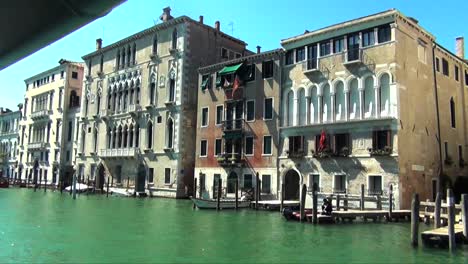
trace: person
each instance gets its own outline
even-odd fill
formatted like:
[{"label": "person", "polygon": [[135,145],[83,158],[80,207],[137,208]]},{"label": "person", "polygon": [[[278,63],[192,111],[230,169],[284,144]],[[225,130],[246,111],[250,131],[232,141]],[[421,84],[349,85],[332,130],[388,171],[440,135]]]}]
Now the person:
[{"label": "person", "polygon": [[327,198],[325,198],[323,199],[322,210],[322,215],[331,215],[332,210],[332,206],[330,202]]}]

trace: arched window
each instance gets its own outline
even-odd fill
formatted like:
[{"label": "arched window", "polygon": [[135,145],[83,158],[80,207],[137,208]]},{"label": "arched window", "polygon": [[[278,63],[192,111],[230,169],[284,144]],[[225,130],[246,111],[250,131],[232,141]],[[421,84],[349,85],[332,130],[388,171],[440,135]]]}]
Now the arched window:
[{"label": "arched window", "polygon": [[97,150],[98,136],[98,127],[95,126],[94,128],[93,139],[93,144],[94,148],[93,148],[95,153],[97,154]]},{"label": "arched window", "polygon": [[101,94],[99,93],[97,93],[96,104],[96,114],[99,114],[101,102]]},{"label": "arched window", "polygon": [[132,64],[135,65],[136,63],[136,45],[134,42],[132,52]]},{"label": "arched window", "polygon": [[177,49],[177,39],[178,35],[176,27],[173,31],[172,36],[172,49]]},{"label": "arched window", "polygon": [[344,86],[343,82],[340,81],[336,83],[335,88],[335,117],[336,121],[340,121],[345,120],[345,97]]},{"label": "arched window", "polygon": [[289,126],[293,126],[294,112],[294,92],[291,90],[287,95],[287,125]]},{"label": "arched window", "polygon": [[171,102],[175,102],[175,78],[173,78],[171,77],[169,81],[169,86],[168,101]]},{"label": "arched window", "polygon": [[450,100],[450,106],[451,122],[451,127],[454,128],[456,127],[456,114],[455,103],[453,97]]},{"label": "arched window", "polygon": [[322,119],[324,123],[331,122],[332,120],[332,116],[331,97],[330,86],[329,84],[325,84],[323,88],[322,103]]},{"label": "arched window", "polygon": [[358,83],[357,79],[353,79],[350,83],[349,96],[349,118],[352,119],[359,119],[360,117],[360,101],[359,96]]},{"label": "arched window", "polygon": [[139,147],[139,135],[140,129],[138,124],[136,124],[135,131],[135,147]]},{"label": "arched window", "polygon": [[81,152],[84,153],[85,147],[85,131],[86,130],[82,129],[81,134]]},{"label": "arched window", "polygon": [[111,131],[109,127],[107,129],[107,147],[108,149],[112,148],[111,135]]},{"label": "arched window", "polygon": [[133,141],[134,139],[134,127],[132,123],[129,128],[129,146],[130,148],[134,147]]},{"label": "arched window", "polygon": [[123,133],[121,125],[120,127],[119,125],[118,129],[116,137],[117,137],[117,148],[121,148],[122,146],[122,135]]},{"label": "arched window", "polygon": [[307,98],[305,96],[305,89],[301,88],[299,91],[298,96],[299,94],[299,125],[306,125],[307,119],[307,110],[306,106],[307,102]]},{"label": "arched window", "polygon": [[169,148],[173,148],[174,126],[172,118],[169,118],[167,122],[166,137],[166,147]]},{"label": "arched window", "polygon": [[156,55],[158,50],[158,39],[156,34],[153,39],[152,53]]},{"label": "arched window", "polygon": [[149,123],[148,121],[147,128],[147,148],[150,149],[152,148],[153,144],[153,125],[151,121]]},{"label": "arched window", "polygon": [[315,86],[314,85],[311,89],[311,93],[310,112],[310,123],[313,124],[318,122],[318,100],[317,87]]},{"label": "arched window", "polygon": [[372,76],[370,76],[365,79],[364,86],[364,114],[365,118],[371,118],[375,116],[375,97],[374,80]]},{"label": "arched window", "polygon": [[156,90],[155,88],[156,86],[154,82],[151,82],[150,87],[150,103],[152,106],[155,102],[155,94]]},{"label": "arched window", "polygon": [[120,67],[120,50],[117,51],[116,60],[116,68],[119,69]]},{"label": "arched window", "polygon": [[128,138],[128,128],[126,124],[123,129],[122,142],[123,140],[122,145],[122,147],[125,148],[127,148]]},{"label": "arched window", "polygon": [[391,114],[391,105],[390,84],[390,78],[388,74],[383,74],[380,78],[380,115],[383,117],[392,115]]},{"label": "arched window", "polygon": [[124,68],[125,66],[126,59],[126,55],[125,48],[122,49],[121,62],[121,68]]}]

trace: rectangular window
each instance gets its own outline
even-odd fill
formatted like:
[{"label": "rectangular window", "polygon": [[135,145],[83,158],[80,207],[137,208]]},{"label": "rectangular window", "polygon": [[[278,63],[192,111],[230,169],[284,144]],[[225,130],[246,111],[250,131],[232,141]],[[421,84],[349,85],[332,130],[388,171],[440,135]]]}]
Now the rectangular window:
[{"label": "rectangular window", "polygon": [[304,139],[303,136],[292,136],[290,137],[289,138],[289,155],[295,156],[299,155],[303,155],[305,154],[304,151],[303,143]]},{"label": "rectangular window", "polygon": [[386,25],[378,28],[378,42],[381,43],[387,42],[391,40],[391,30],[390,25]]},{"label": "rectangular window", "polygon": [[294,50],[290,50],[286,52],[285,59],[285,65],[289,65],[294,64]]},{"label": "rectangular window", "polygon": [[341,134],[337,134],[333,135],[333,140],[332,138],[333,144],[333,151],[335,155],[342,156],[348,156],[351,152],[349,148],[349,134],[347,133],[343,133]]},{"label": "rectangular window", "polygon": [[149,168],[148,173],[148,181],[149,183],[153,183],[154,181],[154,168]]},{"label": "rectangular window", "polygon": [[265,98],[264,101],[264,114],[263,118],[266,120],[269,120],[273,118],[273,98]]},{"label": "rectangular window", "polygon": [[296,62],[300,62],[304,60],[305,60],[305,47],[301,47],[296,49]]},{"label": "rectangular window", "polygon": [[334,42],[334,53],[339,53],[343,51],[344,49],[344,38],[338,38],[340,39],[335,39]]},{"label": "rectangular window", "polygon": [[221,125],[223,120],[223,114],[224,106],[222,105],[218,105],[216,108],[216,125]]},{"label": "rectangular window", "polygon": [[375,44],[374,31],[372,28],[371,30],[369,30],[362,32],[362,43],[363,47],[371,46]]},{"label": "rectangular window", "polygon": [[73,133],[72,126],[72,121],[69,121],[68,124],[68,131],[67,140],[69,143],[72,139],[72,131]]},{"label": "rectangular window", "polygon": [[227,59],[228,57],[228,50],[224,48],[221,48],[221,57]]},{"label": "rectangular window", "polygon": [[449,65],[447,60],[443,58],[442,59],[442,70],[444,75],[449,76]]},{"label": "rectangular window", "polygon": [[418,58],[420,62],[426,64],[426,46],[421,43],[419,43],[418,46]]},{"label": "rectangular window", "polygon": [[455,103],[453,99],[454,98],[451,98],[450,103],[450,112],[451,122],[451,126],[452,128],[456,128],[456,118]]},{"label": "rectangular window", "polygon": [[454,75],[455,75],[454,77],[456,81],[459,81],[459,68],[456,64],[454,67]]},{"label": "rectangular window", "polygon": [[254,100],[250,100],[246,102],[246,111],[247,109],[246,117],[246,121],[254,121],[255,119],[255,102]]},{"label": "rectangular window", "polygon": [[245,80],[246,82],[253,81],[255,80],[256,66],[255,64],[251,64],[247,66],[247,78]]},{"label": "rectangular window", "polygon": [[436,58],[435,62],[436,66],[435,64],[436,68],[436,71],[439,72],[440,72],[440,62],[439,58]]},{"label": "rectangular window", "polygon": [[69,162],[70,160],[70,151],[67,151],[66,154],[66,161]]},{"label": "rectangular window", "polygon": [[264,136],[263,141],[263,154],[266,155],[271,155],[272,153],[272,137],[270,136]]},{"label": "rectangular window", "polygon": [[200,149],[200,156],[202,157],[206,157],[207,155],[207,140],[201,140]]},{"label": "rectangular window", "polygon": [[331,48],[330,41],[327,41],[320,43],[320,56],[325,56],[330,54],[331,52]]},{"label": "rectangular window", "polygon": [[65,75],[63,70],[62,72],[61,70],[60,77],[62,79],[63,79]]},{"label": "rectangular window", "polygon": [[444,142],[444,146],[445,160],[448,160],[449,159],[448,146],[448,142]]},{"label": "rectangular window", "polygon": [[381,195],[382,193],[382,176],[369,176],[369,185],[368,194],[371,195]]},{"label": "rectangular window", "polygon": [[313,188],[313,184],[315,183],[317,187],[317,191],[321,190],[320,189],[320,175],[318,174],[310,174],[309,177],[309,189],[312,190]]},{"label": "rectangular window", "polygon": [[271,78],[273,75],[273,61],[266,61],[262,62],[262,78],[267,79],[267,78]]},{"label": "rectangular window", "polygon": [[252,136],[248,136],[246,137],[245,138],[245,155],[253,155],[254,147],[254,138]]},{"label": "rectangular window", "polygon": [[465,85],[468,86],[468,73],[466,70],[465,73]]},{"label": "rectangular window", "polygon": [[253,188],[252,181],[252,174],[244,174],[244,183],[243,187],[246,189],[250,189]]},{"label": "rectangular window", "polygon": [[222,139],[215,139],[215,156],[217,156],[221,155],[222,151]]},{"label": "rectangular window", "polygon": [[78,73],[74,71],[72,71],[72,79],[78,79]]},{"label": "rectangular window", "polygon": [[346,193],[346,175],[339,174],[335,174],[337,175],[334,175],[334,185],[333,192],[336,193]]},{"label": "rectangular window", "polygon": [[201,126],[204,127],[208,126],[208,107],[204,107],[203,109],[202,107],[201,120]]},{"label": "rectangular window", "polygon": [[271,175],[262,175],[261,189],[261,193],[268,194],[272,193],[271,192]]},{"label": "rectangular window", "polygon": [[391,141],[391,131],[389,130],[382,130],[380,131],[374,131],[373,134],[373,150],[391,150],[392,146]]},{"label": "rectangular window", "polygon": [[165,168],[165,184],[170,184],[171,180],[171,169],[169,168]]}]

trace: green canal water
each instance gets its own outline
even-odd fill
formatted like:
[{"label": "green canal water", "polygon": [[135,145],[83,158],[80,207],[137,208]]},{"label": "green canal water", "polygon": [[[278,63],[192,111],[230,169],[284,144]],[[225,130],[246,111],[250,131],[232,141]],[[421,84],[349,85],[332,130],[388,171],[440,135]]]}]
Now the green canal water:
[{"label": "green canal water", "polygon": [[336,262],[351,263],[468,263],[468,248],[464,246],[452,254],[442,249],[411,248],[409,240],[409,223],[359,223],[316,226],[285,221],[275,212],[257,212],[249,210],[220,212],[192,210],[190,201],[165,199],[139,199],[83,195],[74,200],[67,194],[35,192],[24,189],[0,189],[0,262],[40,262],[44,263],[59,262],[119,262],[134,263],[147,262],[246,263]]}]

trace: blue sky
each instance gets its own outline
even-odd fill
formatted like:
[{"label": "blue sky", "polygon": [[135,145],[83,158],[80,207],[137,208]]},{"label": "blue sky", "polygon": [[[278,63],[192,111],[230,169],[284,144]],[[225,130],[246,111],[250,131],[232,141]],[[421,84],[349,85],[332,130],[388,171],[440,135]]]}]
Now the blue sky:
[{"label": "blue sky", "polygon": [[340,0],[328,1],[306,0],[290,0],[286,1],[272,0],[239,0],[233,1],[215,0],[129,0],[115,9],[108,15],[91,23],[33,54],[0,72],[0,106],[15,109],[17,104],[23,101],[25,89],[24,79],[58,65],[58,61],[62,58],[81,62],[81,56],[91,52],[95,49],[95,38],[103,38],[103,45],[107,45],[153,25],[155,20],[159,24],[159,17],[164,7],[170,6],[174,17],[186,15],[198,20],[199,15],[203,15],[206,24],[213,25],[216,20],[221,21],[221,30],[243,40],[249,44],[248,48],[253,51],[257,45],[262,46],[262,50],[274,49],[279,47],[280,40],[301,34],[306,30],[312,30],[348,20],[394,8],[398,9],[405,15],[415,17],[424,28],[436,36],[438,42],[453,52],[456,36],[464,36],[468,39],[468,17],[465,12],[468,8],[468,0],[448,0],[442,1],[424,0],[368,0],[350,1]]}]

